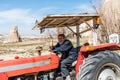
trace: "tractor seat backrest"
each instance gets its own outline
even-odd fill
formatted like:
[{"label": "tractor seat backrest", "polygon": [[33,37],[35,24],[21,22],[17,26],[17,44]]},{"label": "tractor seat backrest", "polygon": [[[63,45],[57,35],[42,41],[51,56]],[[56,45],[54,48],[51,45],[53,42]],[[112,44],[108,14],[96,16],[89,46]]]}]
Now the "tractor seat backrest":
[{"label": "tractor seat backrest", "polygon": [[77,46],[79,47],[76,47],[77,53],[79,53],[81,46]]},{"label": "tractor seat backrest", "polygon": [[[76,55],[77,57],[80,50],[81,46],[77,46],[79,47],[74,48],[73,52],[74,50],[76,53]],[[72,67],[76,65],[77,61],[77,58],[76,61],[73,62],[71,66]]]}]

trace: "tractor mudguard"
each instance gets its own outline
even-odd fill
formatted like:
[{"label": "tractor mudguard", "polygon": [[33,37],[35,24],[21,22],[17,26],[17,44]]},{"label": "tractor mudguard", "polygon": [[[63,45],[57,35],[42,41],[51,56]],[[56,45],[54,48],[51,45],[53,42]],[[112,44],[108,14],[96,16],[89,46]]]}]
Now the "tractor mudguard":
[{"label": "tractor mudguard", "polygon": [[95,51],[100,52],[98,51],[111,50],[120,50],[120,45],[116,43],[107,43],[105,44],[101,44],[93,46],[90,45],[86,46],[82,46],[79,53],[76,66],[76,75],[79,71],[79,66],[83,64],[83,60],[89,56],[89,54],[93,53]]},{"label": "tractor mudguard", "polygon": [[82,46],[80,50],[80,52],[89,52],[97,50],[97,51],[108,50],[120,50],[120,45],[116,43],[104,43],[106,44],[101,44],[93,46],[89,45],[90,46]]}]

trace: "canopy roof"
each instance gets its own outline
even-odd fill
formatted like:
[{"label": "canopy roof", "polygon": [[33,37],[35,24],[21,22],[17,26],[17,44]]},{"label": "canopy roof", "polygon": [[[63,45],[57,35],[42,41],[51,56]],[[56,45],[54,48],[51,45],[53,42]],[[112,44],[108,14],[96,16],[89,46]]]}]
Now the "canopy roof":
[{"label": "canopy roof", "polygon": [[42,19],[40,22],[36,23],[36,24],[33,28],[33,29],[42,28],[42,27],[47,28],[64,27],[68,26],[66,27],[71,26],[75,26],[79,25],[84,22],[92,19],[96,17],[100,17],[99,16],[98,14],[77,14],[75,15],[49,15]]}]

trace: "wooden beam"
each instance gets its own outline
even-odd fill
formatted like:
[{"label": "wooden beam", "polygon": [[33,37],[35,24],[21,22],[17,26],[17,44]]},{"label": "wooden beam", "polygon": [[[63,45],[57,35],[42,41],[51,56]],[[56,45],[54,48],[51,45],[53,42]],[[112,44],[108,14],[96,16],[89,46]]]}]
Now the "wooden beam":
[{"label": "wooden beam", "polygon": [[44,26],[46,27],[55,22],[57,20],[55,19],[52,20],[47,24]]},{"label": "wooden beam", "polygon": [[81,31],[80,34],[84,33],[91,30],[91,28],[88,28],[88,29]]},{"label": "wooden beam", "polygon": [[77,33],[73,31],[70,27],[66,26],[67,28],[75,34]]},{"label": "wooden beam", "polygon": [[92,26],[86,21],[82,19],[80,19],[81,22],[87,24],[90,29],[93,30]]},{"label": "wooden beam", "polygon": [[[72,30],[70,27],[66,26],[71,32],[73,32],[73,34],[77,35],[77,33]],[[80,38],[81,38],[81,37],[80,33],[78,33]]]},{"label": "wooden beam", "polygon": [[72,20],[73,19],[77,18],[75,17],[73,17],[67,20],[62,22],[58,25],[56,26],[60,26]]}]

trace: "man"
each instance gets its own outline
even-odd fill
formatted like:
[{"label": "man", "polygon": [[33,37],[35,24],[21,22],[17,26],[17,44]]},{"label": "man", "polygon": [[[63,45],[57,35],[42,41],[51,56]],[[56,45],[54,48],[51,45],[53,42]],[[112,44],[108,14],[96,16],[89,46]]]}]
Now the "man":
[{"label": "man", "polygon": [[74,49],[72,44],[71,41],[67,40],[64,34],[59,34],[58,37],[58,43],[54,46],[50,46],[52,53],[53,51],[56,52],[61,52],[63,55],[64,59],[60,62],[60,66],[61,74],[64,80],[71,80],[70,74],[68,69],[69,65],[70,67],[71,65],[77,58],[77,53],[75,49]]},{"label": "man", "polygon": [[59,52],[63,54],[64,59],[68,56],[69,52],[73,47],[72,43],[70,42],[72,41],[67,40],[64,34],[59,34],[58,37],[58,42],[55,46],[51,45],[50,44],[50,48],[51,50],[49,51],[54,52]]}]

